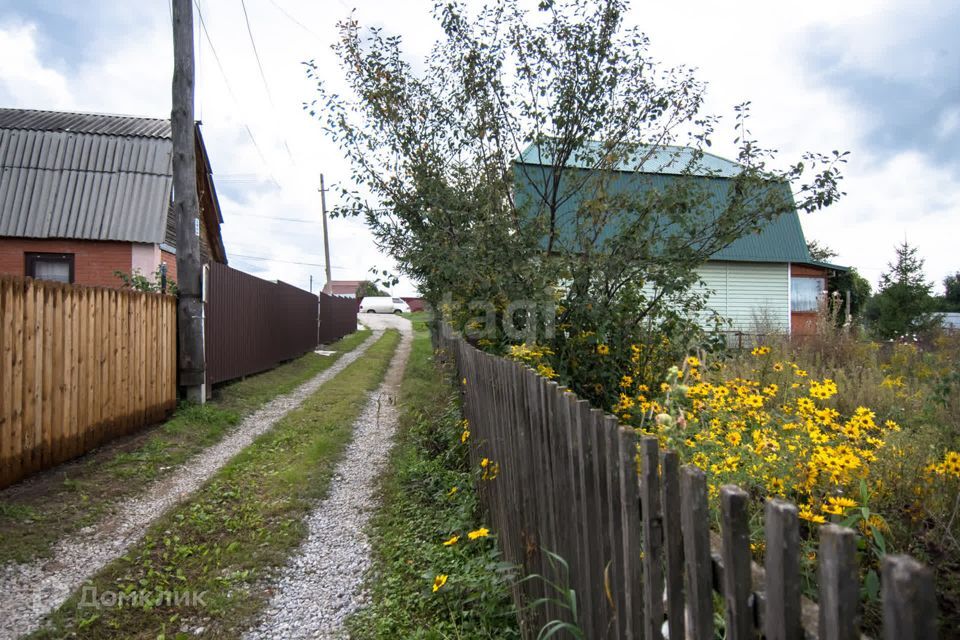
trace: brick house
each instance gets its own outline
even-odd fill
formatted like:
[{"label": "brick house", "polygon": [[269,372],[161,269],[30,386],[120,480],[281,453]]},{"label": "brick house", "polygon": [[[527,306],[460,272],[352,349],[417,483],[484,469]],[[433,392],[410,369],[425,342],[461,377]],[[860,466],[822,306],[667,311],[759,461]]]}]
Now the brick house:
[{"label": "brick house", "polygon": [[[169,120],[109,115],[0,108],[0,273],[97,286],[118,287],[123,284],[114,272],[154,274],[161,263],[166,265],[170,279],[176,280],[176,223],[172,206],[172,140]],[[200,218],[197,224],[202,262],[228,262],[220,231],[222,218],[199,123],[195,127]]]}]

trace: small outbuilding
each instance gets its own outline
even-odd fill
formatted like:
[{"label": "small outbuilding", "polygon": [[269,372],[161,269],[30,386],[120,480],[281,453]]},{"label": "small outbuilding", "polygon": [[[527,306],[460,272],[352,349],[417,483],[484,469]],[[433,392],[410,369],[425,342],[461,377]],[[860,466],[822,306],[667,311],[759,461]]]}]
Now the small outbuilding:
[{"label": "small outbuilding", "polygon": [[[96,286],[119,287],[124,283],[115,274],[139,272],[149,278],[164,264],[170,278],[176,280],[176,221],[172,205],[172,142],[170,120],[101,114],[1,108],[0,113],[0,273]],[[203,262],[228,263],[220,231],[222,218],[207,154],[198,122],[195,129],[198,191],[200,214],[196,227]]]}]

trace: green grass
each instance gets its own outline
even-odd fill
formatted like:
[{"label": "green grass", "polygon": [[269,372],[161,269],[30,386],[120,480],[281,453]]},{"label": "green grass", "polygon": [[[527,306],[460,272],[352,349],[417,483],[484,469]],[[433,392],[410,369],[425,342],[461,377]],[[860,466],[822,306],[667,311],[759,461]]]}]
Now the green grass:
[{"label": "green grass", "polygon": [[[396,448],[391,452],[391,464],[382,481],[381,506],[371,522],[370,536],[373,549],[373,567],[365,582],[372,598],[369,606],[348,620],[352,639],[359,640],[387,638],[445,639],[450,638],[519,638],[509,588],[513,568],[500,561],[494,538],[469,541],[466,533],[485,524],[475,493],[478,474],[469,468],[466,445],[461,442],[462,418],[454,389],[432,360],[429,336],[423,330],[417,331],[401,392],[402,413]],[[447,582],[436,594],[431,590],[435,575],[449,575]],[[441,545],[454,534],[461,537],[454,546]]]},{"label": "green grass", "polygon": [[204,627],[201,636],[211,638],[238,637],[269,599],[269,578],[299,546],[306,535],[305,514],[325,495],[335,466],[352,435],[352,425],[367,402],[367,394],[380,384],[399,339],[397,331],[389,331],[369,350],[228,463],[198,492],[156,521],[133,549],[93,577],[88,584],[99,592],[202,593],[202,601],[176,605],[82,608],[77,593],[50,617],[50,626],[30,636],[36,638],[168,638],[187,637],[178,629]]},{"label": "green grass", "polygon": [[[0,565],[10,562],[23,562],[49,556],[53,545],[59,539],[99,520],[114,502],[142,490],[146,483],[171,472],[206,448],[218,442],[247,415],[278,395],[289,392],[332,365],[340,355],[326,357],[310,353],[274,369],[218,388],[212,401],[203,406],[182,404],[168,421],[128,438],[117,441],[74,462],[37,477],[29,483],[6,490],[0,502]],[[340,354],[352,350],[370,335],[370,331],[361,331],[346,337],[331,348]]]},{"label": "green grass", "polygon": [[401,316],[410,320],[414,331],[426,331],[428,328],[427,323],[431,318],[431,314],[427,311],[416,311],[418,312],[404,313]]}]

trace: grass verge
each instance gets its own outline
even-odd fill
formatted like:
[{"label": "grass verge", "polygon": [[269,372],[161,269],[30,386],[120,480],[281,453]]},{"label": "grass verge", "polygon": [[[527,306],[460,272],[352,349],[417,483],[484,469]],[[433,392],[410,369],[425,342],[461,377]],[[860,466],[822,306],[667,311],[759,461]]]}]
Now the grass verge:
[{"label": "grass verge", "polygon": [[329,367],[343,354],[355,348],[371,334],[366,330],[346,337],[332,347],[339,355],[326,357],[310,353],[274,369],[218,388],[212,401],[203,406],[184,404],[164,423],[113,442],[79,459],[37,476],[0,494],[0,565],[11,562],[25,562],[48,556],[57,540],[99,520],[113,503],[143,489],[144,484],[170,472],[206,448],[218,442],[245,417],[275,397],[289,392]]},{"label": "grass verge", "polygon": [[[432,361],[429,336],[419,325],[401,391],[402,410],[397,441],[381,490],[381,507],[372,520],[370,534],[373,551],[373,569],[365,579],[371,598],[370,605],[349,620],[350,637],[359,640],[386,638],[446,639],[451,638],[492,638],[503,639],[519,637],[509,587],[513,568],[500,560],[494,538],[482,536],[471,540],[469,532],[481,532],[484,523],[475,488],[480,475],[469,467],[466,445],[460,440],[464,428],[454,388]],[[437,576],[446,576],[444,583],[434,592]]]},{"label": "grass verge", "polygon": [[132,638],[239,637],[270,597],[269,577],[298,547],[307,533],[303,518],[327,490],[335,466],[352,435],[352,426],[368,400],[368,393],[380,385],[399,338],[397,331],[389,331],[370,349],[227,464],[199,492],[155,521],[139,544],[91,579],[85,587],[90,594],[94,588],[102,605],[108,605],[125,593],[124,606],[84,607],[77,593],[50,617],[50,625],[31,638]]}]

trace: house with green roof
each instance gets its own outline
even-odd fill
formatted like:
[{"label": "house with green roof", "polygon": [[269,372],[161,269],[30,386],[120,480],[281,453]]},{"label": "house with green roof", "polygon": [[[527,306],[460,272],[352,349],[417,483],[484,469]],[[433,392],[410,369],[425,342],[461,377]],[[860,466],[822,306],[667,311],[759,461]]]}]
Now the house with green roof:
[{"label": "house with green roof", "polygon": [[[847,268],[812,260],[789,186],[785,183],[771,183],[765,187],[788,204],[787,211],[712,253],[698,271],[702,286],[707,294],[709,307],[727,320],[731,334],[754,334],[775,330],[796,335],[812,332],[819,297],[825,292],[829,275]],[[591,198],[588,176],[592,172],[605,171],[602,189],[639,198],[656,191],[669,190],[684,181],[693,181],[703,197],[693,219],[706,220],[719,214],[736,188],[735,179],[744,170],[740,164],[715,155],[675,146],[633,146],[618,159],[600,158],[604,151],[596,142],[573,154],[563,164],[563,179],[554,179],[559,173],[548,152],[535,144],[530,144],[514,162],[514,176],[517,186],[517,207],[545,207],[544,193],[551,188],[568,192],[557,199],[555,233],[560,245],[568,248],[575,245],[576,221]],[[598,241],[620,232],[614,223],[599,230]]]}]

